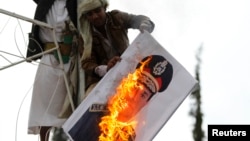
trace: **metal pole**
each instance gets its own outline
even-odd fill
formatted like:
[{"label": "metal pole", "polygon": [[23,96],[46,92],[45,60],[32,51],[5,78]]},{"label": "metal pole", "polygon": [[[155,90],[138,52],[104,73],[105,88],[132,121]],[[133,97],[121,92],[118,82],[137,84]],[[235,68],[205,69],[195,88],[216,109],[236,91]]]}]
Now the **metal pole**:
[{"label": "metal pole", "polygon": [[50,29],[53,29],[53,27],[46,23],[40,21],[25,17],[21,15],[11,12],[1,9],[0,8],[0,13],[2,13],[10,16],[13,17],[24,20],[25,21],[33,23],[41,26],[46,27]]},{"label": "metal pole", "polygon": [[69,100],[71,105],[72,111],[76,110],[75,109],[75,108],[71,95],[70,89],[69,87],[67,75],[65,71],[64,72],[64,67],[62,58],[59,46],[57,41],[55,40],[56,38],[55,30],[53,28],[53,37],[55,45],[56,45],[57,51],[59,58],[60,66],[63,71],[63,74],[65,82],[66,87]]},{"label": "metal pole", "polygon": [[56,46],[55,48],[53,48],[49,50],[42,52],[33,56],[26,58],[25,58],[22,60],[14,63],[10,63],[12,64],[1,68],[0,67],[0,71],[8,68],[19,64],[25,62],[30,61],[34,58],[40,57],[41,56],[45,54],[47,54],[55,50],[57,50]]}]

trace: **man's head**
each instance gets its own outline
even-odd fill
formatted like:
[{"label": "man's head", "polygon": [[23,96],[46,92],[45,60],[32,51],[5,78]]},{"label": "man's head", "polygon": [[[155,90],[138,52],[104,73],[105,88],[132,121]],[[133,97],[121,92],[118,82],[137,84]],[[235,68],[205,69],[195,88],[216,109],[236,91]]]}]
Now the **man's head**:
[{"label": "man's head", "polygon": [[81,0],[78,6],[78,11],[81,17],[81,14],[85,14],[87,12],[91,10],[93,10],[99,7],[103,7],[106,8],[110,5],[109,4],[108,0]]},{"label": "man's head", "polygon": [[104,7],[99,7],[95,9],[89,11],[85,14],[87,19],[91,25],[93,25],[94,27],[98,27],[97,28],[102,26],[105,25],[106,18],[106,14],[105,9]]},{"label": "man's head", "polygon": [[90,24],[92,24],[95,26],[100,26],[104,24],[106,19],[106,15],[105,13],[106,9],[108,6],[109,5],[108,0],[83,0],[79,3],[78,8],[78,16],[80,33],[84,41],[84,50],[83,54],[82,59],[86,59],[86,58],[90,57],[92,45],[92,34],[90,28],[91,27]]},{"label": "man's head", "polygon": [[108,6],[109,5],[107,0],[83,0],[79,5],[78,11],[80,14],[80,16],[86,20],[87,19],[90,23],[91,24],[97,27],[105,24],[106,16],[106,9]]}]

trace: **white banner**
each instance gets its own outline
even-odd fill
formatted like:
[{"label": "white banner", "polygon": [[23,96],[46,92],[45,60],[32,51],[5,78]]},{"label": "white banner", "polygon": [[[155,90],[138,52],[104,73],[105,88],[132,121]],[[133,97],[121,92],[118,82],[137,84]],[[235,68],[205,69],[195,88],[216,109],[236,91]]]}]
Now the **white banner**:
[{"label": "white banner", "polygon": [[[109,115],[111,112],[103,112],[108,107],[102,106],[107,104],[111,97],[118,91],[117,88],[128,75],[134,73],[141,61],[151,57],[152,57],[148,67],[143,75],[144,79],[139,81],[144,84],[143,86],[147,87],[153,95],[151,99],[147,101],[145,106],[141,107],[135,115],[126,123],[130,123],[130,121],[135,121],[136,124],[131,125],[134,132],[134,134],[130,136],[128,140],[143,141],[151,141],[165,124],[188,95],[194,90],[197,85],[197,82],[182,65],[165,50],[149,33],[146,32],[142,34],[140,33],[128,48],[121,56],[122,60],[114,66],[96,86],[88,96],[77,108],[63,126],[64,130],[71,140],[76,141],[97,141],[101,133],[103,133],[98,125],[102,121],[101,117]],[[131,113],[137,108],[132,108],[126,113]],[[141,104],[137,100],[136,104]],[[157,73],[160,76],[156,76]]]}]

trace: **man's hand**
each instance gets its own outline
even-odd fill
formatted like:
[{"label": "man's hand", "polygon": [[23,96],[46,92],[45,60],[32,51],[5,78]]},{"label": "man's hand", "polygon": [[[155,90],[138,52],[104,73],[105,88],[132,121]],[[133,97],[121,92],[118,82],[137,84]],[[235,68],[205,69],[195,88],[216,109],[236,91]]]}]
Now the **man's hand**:
[{"label": "man's hand", "polygon": [[122,59],[118,56],[116,56],[111,59],[109,61],[107,65],[101,65],[95,68],[95,70],[94,70],[96,74],[100,76],[101,77],[103,77],[109,70],[110,69],[119,61]]},{"label": "man's hand", "polygon": [[112,68],[115,64],[121,60],[122,59],[118,56],[116,56],[111,59],[109,61],[107,65],[107,71]]},{"label": "man's hand", "polygon": [[103,77],[107,72],[107,65],[101,65],[95,68],[95,72],[98,76]]},{"label": "man's hand", "polygon": [[145,21],[143,22],[142,22],[139,28],[140,32],[143,33],[144,33],[144,30],[148,31],[150,34],[153,30],[153,28],[150,22],[149,21]]}]

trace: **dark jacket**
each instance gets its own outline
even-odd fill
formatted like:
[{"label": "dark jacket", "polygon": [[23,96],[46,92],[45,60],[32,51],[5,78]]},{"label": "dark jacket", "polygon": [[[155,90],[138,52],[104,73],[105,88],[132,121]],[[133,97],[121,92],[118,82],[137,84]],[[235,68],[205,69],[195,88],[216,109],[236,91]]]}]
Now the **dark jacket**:
[{"label": "dark jacket", "polygon": [[[129,45],[128,33],[128,29],[139,29],[140,26],[143,22],[148,21],[150,22],[152,26],[152,31],[154,28],[154,24],[148,17],[141,15],[136,15],[130,14],[116,10],[111,11],[107,13],[106,33],[107,33],[112,47],[116,50],[116,56],[121,56],[124,51],[126,50]],[[106,52],[104,48],[105,44],[103,38],[97,33],[93,31],[93,39],[91,57],[82,61],[82,66],[85,71],[86,87],[87,88],[92,84],[97,82],[102,78],[100,77],[94,73],[94,70],[97,66],[102,65],[107,65],[108,62],[113,56],[109,58],[107,54],[109,53],[107,52]]]},{"label": "dark jacket", "polygon": [[[29,33],[29,41],[28,48],[27,52],[26,57],[30,57],[37,54],[42,52],[43,50],[43,45],[40,39],[39,38],[39,29],[40,29],[39,25],[37,25],[33,24],[31,33]],[[34,17],[35,20],[40,20],[38,21],[46,22],[46,16],[49,10],[52,6],[55,1],[56,0],[34,0],[34,1],[37,5]],[[77,0],[67,0],[66,5],[70,18],[76,27],[77,27]],[[35,58],[32,60],[36,60],[42,57],[37,57],[39,58]]]}]

